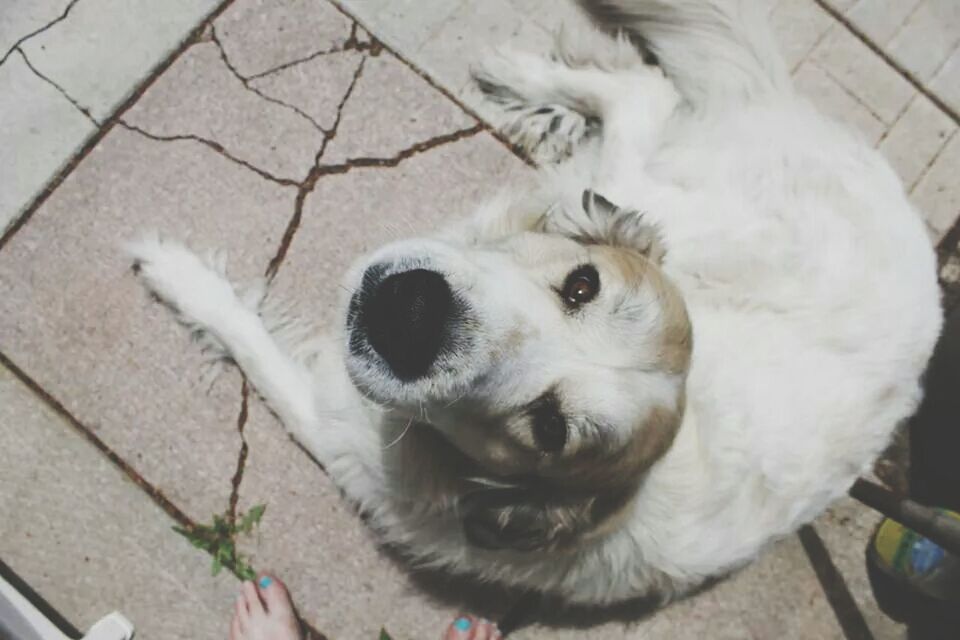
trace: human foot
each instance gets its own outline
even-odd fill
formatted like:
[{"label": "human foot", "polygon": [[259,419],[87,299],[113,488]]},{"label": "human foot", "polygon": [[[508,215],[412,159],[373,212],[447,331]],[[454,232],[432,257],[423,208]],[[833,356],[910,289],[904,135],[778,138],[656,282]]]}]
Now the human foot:
[{"label": "human foot", "polygon": [[277,578],[266,575],[260,575],[255,583],[249,580],[242,584],[241,592],[236,601],[235,610],[230,629],[230,640],[303,640],[300,628],[294,609],[285,585]]},{"label": "human foot", "polygon": [[457,618],[448,628],[442,637],[442,640],[501,640],[503,637],[498,629],[496,624],[481,618],[465,615]]}]

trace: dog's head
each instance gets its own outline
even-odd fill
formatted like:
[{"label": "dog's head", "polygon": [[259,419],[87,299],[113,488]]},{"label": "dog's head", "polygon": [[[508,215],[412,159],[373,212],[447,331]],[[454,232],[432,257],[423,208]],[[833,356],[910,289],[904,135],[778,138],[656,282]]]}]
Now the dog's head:
[{"label": "dog's head", "polygon": [[477,490],[462,493],[459,509],[469,542],[487,548],[526,550],[561,548],[603,530],[630,501],[646,471],[669,447],[682,419],[685,378],[691,353],[691,330],[681,295],[658,268],[662,253],[655,231],[637,212],[623,210],[588,190],[576,211],[544,216],[524,228],[470,238],[416,239],[391,244],[366,258],[348,279],[347,368],[356,388],[397,418],[428,425],[465,456],[464,476],[481,477]]}]

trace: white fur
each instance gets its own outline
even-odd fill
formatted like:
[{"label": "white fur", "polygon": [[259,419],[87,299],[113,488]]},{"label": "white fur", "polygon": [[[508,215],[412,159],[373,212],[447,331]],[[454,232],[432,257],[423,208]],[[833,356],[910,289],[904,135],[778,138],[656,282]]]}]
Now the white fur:
[{"label": "white fur", "polygon": [[[422,255],[442,264],[458,285],[483,300],[486,354],[458,364],[464,372],[499,366],[504,378],[482,392],[499,399],[537,389],[541,362],[572,362],[564,376],[583,382],[581,393],[614,414],[670,400],[683,379],[652,371],[631,389],[591,388],[607,371],[597,364],[596,376],[574,355],[578,349],[605,349],[603,332],[587,323],[576,333],[549,319],[550,296],[535,284],[556,277],[550,266],[519,266],[526,254],[558,256],[587,250],[523,239],[526,229],[551,229],[551,217],[576,216],[581,190],[594,187],[619,205],[636,209],[657,229],[667,252],[661,268],[683,295],[694,329],[693,359],[686,385],[686,412],[675,443],[647,473],[626,518],[614,530],[583,545],[575,554],[496,552],[470,548],[463,540],[454,503],[421,504],[414,489],[442,479],[418,477],[409,431],[415,418],[433,424],[462,448],[461,433],[446,430],[443,407],[431,404],[430,415],[398,414],[363,396],[353,383],[364,379],[367,392],[411,403],[474,385],[465,372],[405,388],[372,371],[350,371],[340,342],[322,341],[307,359],[289,356],[273,341],[257,309],[243,303],[221,274],[177,244],[150,239],[131,248],[148,287],[177,309],[187,323],[210,333],[236,361],[295,436],[316,457],[386,540],[402,545],[416,561],[500,582],[554,592],[574,602],[605,603],[656,593],[668,598],[750,561],[769,543],[815,517],[871,465],[900,421],[911,414],[920,398],[919,380],[940,328],[940,312],[933,253],[921,222],[893,172],[876,152],[817,112],[793,92],[755,3],[731,0],[638,1],[607,2],[658,53],[668,77],[598,43],[595,66],[581,51],[560,63],[523,56],[520,64],[489,60],[483,71],[526,105],[552,104],[602,121],[600,138],[584,140],[578,129],[571,160],[545,169],[538,188],[492,201],[469,220],[434,237],[391,245],[358,263],[345,280],[353,290],[367,264]],[[501,330],[527,322],[543,324],[542,333],[503,366],[496,351]],[[628,336],[596,358],[618,368],[646,347],[641,336],[632,347]],[[499,294],[498,285],[523,299],[522,309]],[[633,330],[638,337],[658,322],[653,316]],[[496,241],[499,253],[482,249]]]}]

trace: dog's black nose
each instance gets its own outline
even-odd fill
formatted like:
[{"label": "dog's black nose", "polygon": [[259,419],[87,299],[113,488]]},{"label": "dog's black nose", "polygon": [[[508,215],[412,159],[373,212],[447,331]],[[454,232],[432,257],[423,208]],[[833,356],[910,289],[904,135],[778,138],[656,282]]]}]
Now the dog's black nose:
[{"label": "dog's black nose", "polygon": [[454,299],[449,284],[440,273],[424,269],[416,269],[389,276],[381,281],[363,302],[358,321],[370,345],[384,360],[399,380],[410,381],[425,376],[440,353],[446,341],[448,323],[454,314]]}]

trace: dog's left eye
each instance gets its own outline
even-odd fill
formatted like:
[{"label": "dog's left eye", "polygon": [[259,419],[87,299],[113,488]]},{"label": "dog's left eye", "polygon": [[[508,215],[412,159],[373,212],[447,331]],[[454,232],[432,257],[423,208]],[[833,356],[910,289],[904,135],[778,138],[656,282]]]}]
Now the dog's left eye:
[{"label": "dog's left eye", "polygon": [[576,308],[593,300],[600,291],[600,277],[594,265],[585,264],[578,267],[571,272],[566,278],[560,293],[564,303],[568,308]]}]

